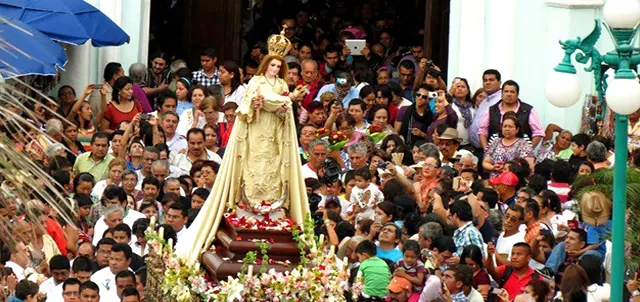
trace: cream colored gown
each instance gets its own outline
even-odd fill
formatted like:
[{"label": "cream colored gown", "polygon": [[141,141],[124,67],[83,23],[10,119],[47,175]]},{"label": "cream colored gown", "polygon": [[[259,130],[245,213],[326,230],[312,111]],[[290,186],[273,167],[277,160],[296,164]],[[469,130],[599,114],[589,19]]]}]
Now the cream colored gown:
[{"label": "cream colored gown", "polygon": [[[290,98],[281,94],[288,91],[288,87],[284,80],[278,78],[273,87],[264,76],[256,76],[250,80],[241,104],[236,111],[237,116],[214,187],[198,216],[181,240],[176,245],[176,253],[189,264],[198,260],[201,253],[210,247],[225,213],[235,210],[241,199],[241,186],[244,182],[246,196],[251,204],[259,204],[263,201],[275,201],[281,199],[287,186],[288,188],[288,197],[283,206],[286,212],[297,224],[302,225],[309,208],[298,149],[296,129]],[[259,93],[265,98],[258,119],[251,100]],[[284,118],[277,114],[282,105],[288,106]]]}]

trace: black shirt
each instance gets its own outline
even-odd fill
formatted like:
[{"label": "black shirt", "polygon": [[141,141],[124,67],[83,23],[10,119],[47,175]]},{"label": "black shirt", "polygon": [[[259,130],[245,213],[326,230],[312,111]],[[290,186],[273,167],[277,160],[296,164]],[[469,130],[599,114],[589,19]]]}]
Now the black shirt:
[{"label": "black shirt", "polygon": [[587,156],[581,157],[575,155],[571,155],[571,156],[568,161],[570,164],[573,170],[573,171],[577,173],[581,164],[587,160],[586,157]]}]

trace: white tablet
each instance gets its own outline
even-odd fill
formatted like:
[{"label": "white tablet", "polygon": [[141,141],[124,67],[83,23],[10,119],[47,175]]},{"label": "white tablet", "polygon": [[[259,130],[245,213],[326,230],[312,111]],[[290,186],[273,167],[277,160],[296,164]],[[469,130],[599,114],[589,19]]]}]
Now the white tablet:
[{"label": "white tablet", "polygon": [[353,40],[348,39],[344,41],[346,45],[351,51],[351,55],[354,56],[362,56],[361,52],[366,46],[366,40],[362,39],[362,40],[353,39]]}]

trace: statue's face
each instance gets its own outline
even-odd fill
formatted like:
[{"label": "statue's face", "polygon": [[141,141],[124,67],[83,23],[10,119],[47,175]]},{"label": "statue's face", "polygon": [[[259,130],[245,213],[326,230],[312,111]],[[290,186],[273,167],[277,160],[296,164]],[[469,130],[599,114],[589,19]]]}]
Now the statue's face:
[{"label": "statue's face", "polygon": [[275,77],[276,76],[277,76],[280,70],[282,64],[280,60],[276,59],[272,59],[269,64],[267,68],[267,75]]}]

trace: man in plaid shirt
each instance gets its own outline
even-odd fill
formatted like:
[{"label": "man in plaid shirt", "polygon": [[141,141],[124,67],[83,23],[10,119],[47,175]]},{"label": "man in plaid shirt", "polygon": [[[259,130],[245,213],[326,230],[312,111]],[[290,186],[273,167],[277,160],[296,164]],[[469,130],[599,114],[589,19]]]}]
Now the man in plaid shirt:
[{"label": "man in plaid shirt", "polygon": [[454,232],[453,237],[457,249],[456,256],[459,258],[465,246],[473,244],[478,246],[481,250],[484,257],[486,257],[486,252],[483,246],[484,243],[482,235],[474,226],[472,222],[473,217],[471,205],[465,200],[457,200],[449,207],[448,223],[456,229]]},{"label": "man in plaid shirt", "polygon": [[202,69],[192,72],[192,80],[197,83],[206,87],[217,84],[220,84],[219,77],[219,71],[216,66],[217,58],[217,54],[214,48],[208,48],[201,54],[200,59]]}]

